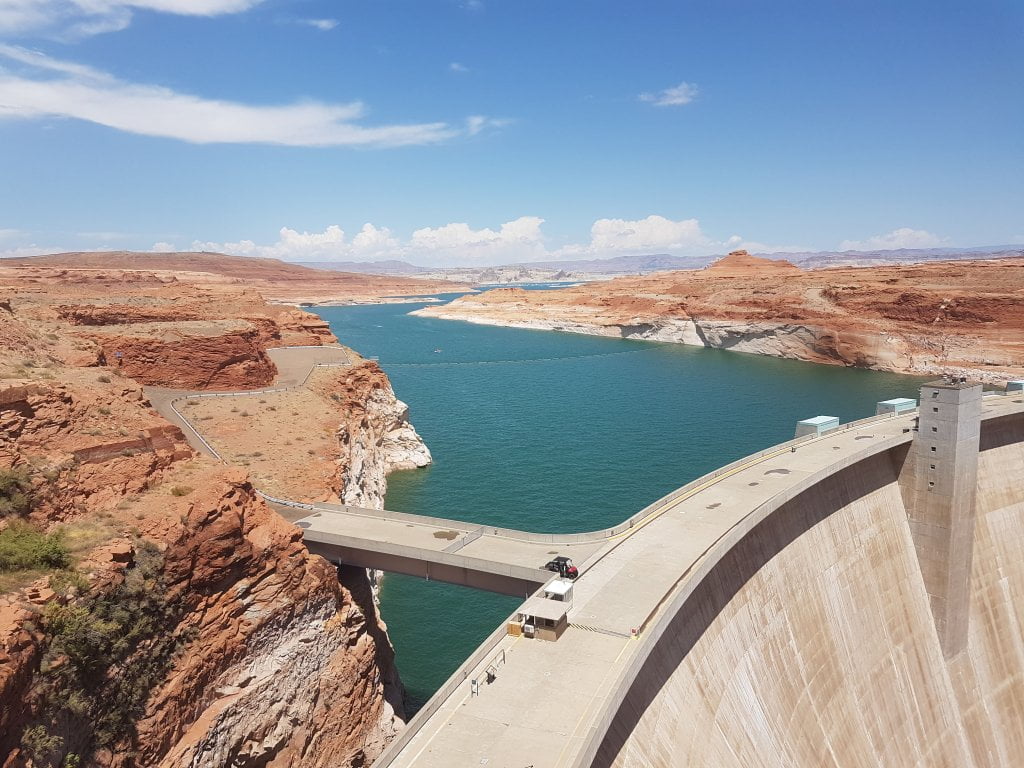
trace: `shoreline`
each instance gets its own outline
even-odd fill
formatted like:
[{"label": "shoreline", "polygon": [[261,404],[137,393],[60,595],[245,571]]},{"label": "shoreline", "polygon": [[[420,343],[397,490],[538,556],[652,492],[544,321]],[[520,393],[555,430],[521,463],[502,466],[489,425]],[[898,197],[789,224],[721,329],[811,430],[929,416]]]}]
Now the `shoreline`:
[{"label": "shoreline", "polygon": [[[563,320],[532,318],[500,318],[459,311],[433,311],[442,307],[425,307],[408,313],[416,316],[500,327],[558,332],[614,338],[672,343],[837,366],[856,368],[913,376],[940,376],[947,373],[971,377],[986,384],[1005,386],[1006,382],[1024,376],[1024,371],[1015,371],[994,367],[992,371],[978,366],[944,365],[931,361],[914,365],[912,355],[901,355],[896,349],[887,357],[889,365],[878,359],[870,364],[858,364],[845,358],[830,356],[814,349],[816,341],[833,338],[833,332],[812,324],[794,323],[778,323],[670,318],[631,324],[602,324]],[[899,343],[899,339],[893,336],[886,339],[887,344]],[[910,358],[912,365],[898,364],[901,358]]]}]

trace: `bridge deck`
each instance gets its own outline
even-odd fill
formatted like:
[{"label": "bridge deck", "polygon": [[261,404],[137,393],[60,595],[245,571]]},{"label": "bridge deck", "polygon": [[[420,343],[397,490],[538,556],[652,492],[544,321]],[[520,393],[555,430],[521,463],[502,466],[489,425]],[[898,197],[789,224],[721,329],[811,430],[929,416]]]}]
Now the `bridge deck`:
[{"label": "bridge deck", "polygon": [[[592,734],[600,734],[607,701],[622,684],[628,668],[644,644],[630,630],[651,625],[667,607],[673,596],[701,578],[703,561],[719,556],[715,544],[752,524],[754,511],[780,506],[817,478],[848,466],[865,457],[910,440],[913,413],[834,432],[800,445],[794,453],[788,448],[755,459],[668,502],[636,528],[609,539],[577,582],[574,606],[569,613],[570,627],[556,643],[494,634],[486,651],[457,673],[454,681],[409,724],[408,733],[384,753],[374,766],[414,766],[424,768],[483,765],[508,768],[570,766],[585,756]],[[984,400],[983,419],[1023,410],[1018,398],[994,397]],[[481,683],[478,696],[472,693],[470,680],[483,680],[488,665],[497,669],[492,684]]]},{"label": "bridge deck", "polygon": [[[603,540],[572,543],[535,539],[533,535],[456,521],[407,515],[369,509],[316,503],[312,513],[296,522],[312,550],[331,559],[387,570],[396,570],[384,557],[401,557],[406,562],[402,572],[449,581],[453,580],[449,572],[428,568],[432,565],[456,568],[457,583],[524,596],[554,575],[542,567],[556,554],[572,557],[577,564],[583,563],[605,545]],[[483,578],[488,575],[508,576],[516,581],[504,584]],[[528,584],[526,593],[521,587]]]}]

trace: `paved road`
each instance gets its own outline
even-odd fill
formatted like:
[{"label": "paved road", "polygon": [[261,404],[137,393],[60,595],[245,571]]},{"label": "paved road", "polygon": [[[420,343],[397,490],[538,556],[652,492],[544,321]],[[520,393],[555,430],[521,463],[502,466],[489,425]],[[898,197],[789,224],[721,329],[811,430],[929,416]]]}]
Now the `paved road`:
[{"label": "paved road", "polygon": [[204,440],[194,426],[187,421],[174,407],[175,401],[192,396],[231,395],[239,396],[264,394],[268,389],[282,390],[293,389],[303,385],[308,377],[317,366],[336,366],[351,365],[352,361],[346,350],[338,346],[296,347],[270,348],[267,353],[279,371],[273,383],[262,389],[211,393],[152,386],[144,386],[144,392],[155,410],[182,430],[188,442],[196,451],[217,458],[221,458],[208,442]]}]

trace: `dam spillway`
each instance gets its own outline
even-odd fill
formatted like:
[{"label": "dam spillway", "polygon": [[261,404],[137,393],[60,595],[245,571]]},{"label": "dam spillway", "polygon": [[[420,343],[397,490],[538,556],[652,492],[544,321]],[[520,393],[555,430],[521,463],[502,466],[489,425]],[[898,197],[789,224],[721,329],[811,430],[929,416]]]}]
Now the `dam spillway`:
[{"label": "dam spillway", "polygon": [[[910,450],[912,418],[904,416],[822,437],[814,445],[773,455],[678,503],[582,576],[569,631],[555,644],[492,639],[491,648],[504,650],[494,683],[473,698],[454,679],[410,726],[410,731],[383,756],[380,765],[769,766],[998,766],[1019,764],[1024,753],[1020,724],[1024,719],[1024,646],[1020,638],[1024,573],[1024,411],[1018,398],[986,398],[980,435],[968,629],[964,649],[946,658],[899,481]],[[636,637],[623,638],[600,630],[637,627],[645,597],[659,596]],[[485,654],[471,663],[490,664]]]}]

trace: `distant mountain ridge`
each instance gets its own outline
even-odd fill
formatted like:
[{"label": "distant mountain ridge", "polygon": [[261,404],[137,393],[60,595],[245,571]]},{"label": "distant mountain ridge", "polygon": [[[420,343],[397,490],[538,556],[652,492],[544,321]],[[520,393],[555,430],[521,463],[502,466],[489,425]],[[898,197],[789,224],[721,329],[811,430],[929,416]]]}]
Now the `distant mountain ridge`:
[{"label": "distant mountain ridge", "polygon": [[519,263],[510,265],[502,265],[508,268],[549,269],[557,271],[578,272],[595,272],[605,274],[625,273],[632,274],[661,271],[699,268],[710,262],[714,257],[675,256],[668,254],[652,254],[648,255],[625,255],[601,259],[573,260],[561,260]]},{"label": "distant mountain ridge", "polygon": [[404,261],[391,259],[374,262],[335,261],[326,261],[292,262],[302,266],[315,269],[367,274],[394,275],[412,275],[435,271],[427,268],[417,266]]},{"label": "distant mountain ridge", "polygon": [[[624,255],[606,258],[523,262],[492,266],[423,267],[399,260],[385,260],[377,262],[294,262],[303,266],[317,269],[379,275],[426,275],[463,280],[477,279],[481,282],[500,281],[503,274],[508,281],[531,281],[591,279],[599,276],[640,275],[654,272],[699,269],[723,258],[726,254],[712,254],[704,256],[677,256],[660,253],[639,255]],[[1007,258],[1024,257],[1024,245],[997,245],[959,248],[955,247],[859,251],[758,252],[750,255],[773,260],[786,260],[804,269],[810,269],[840,266],[872,266],[933,261]]]},{"label": "distant mountain ridge", "polygon": [[755,255],[771,258],[785,258],[805,269],[809,269],[839,266],[876,266],[889,264],[916,263],[939,261],[1008,258],[1018,258],[1024,255],[1024,245],[999,245],[958,248],[952,247],[916,249],[875,250],[867,251],[825,251],[790,253],[759,253]]}]

